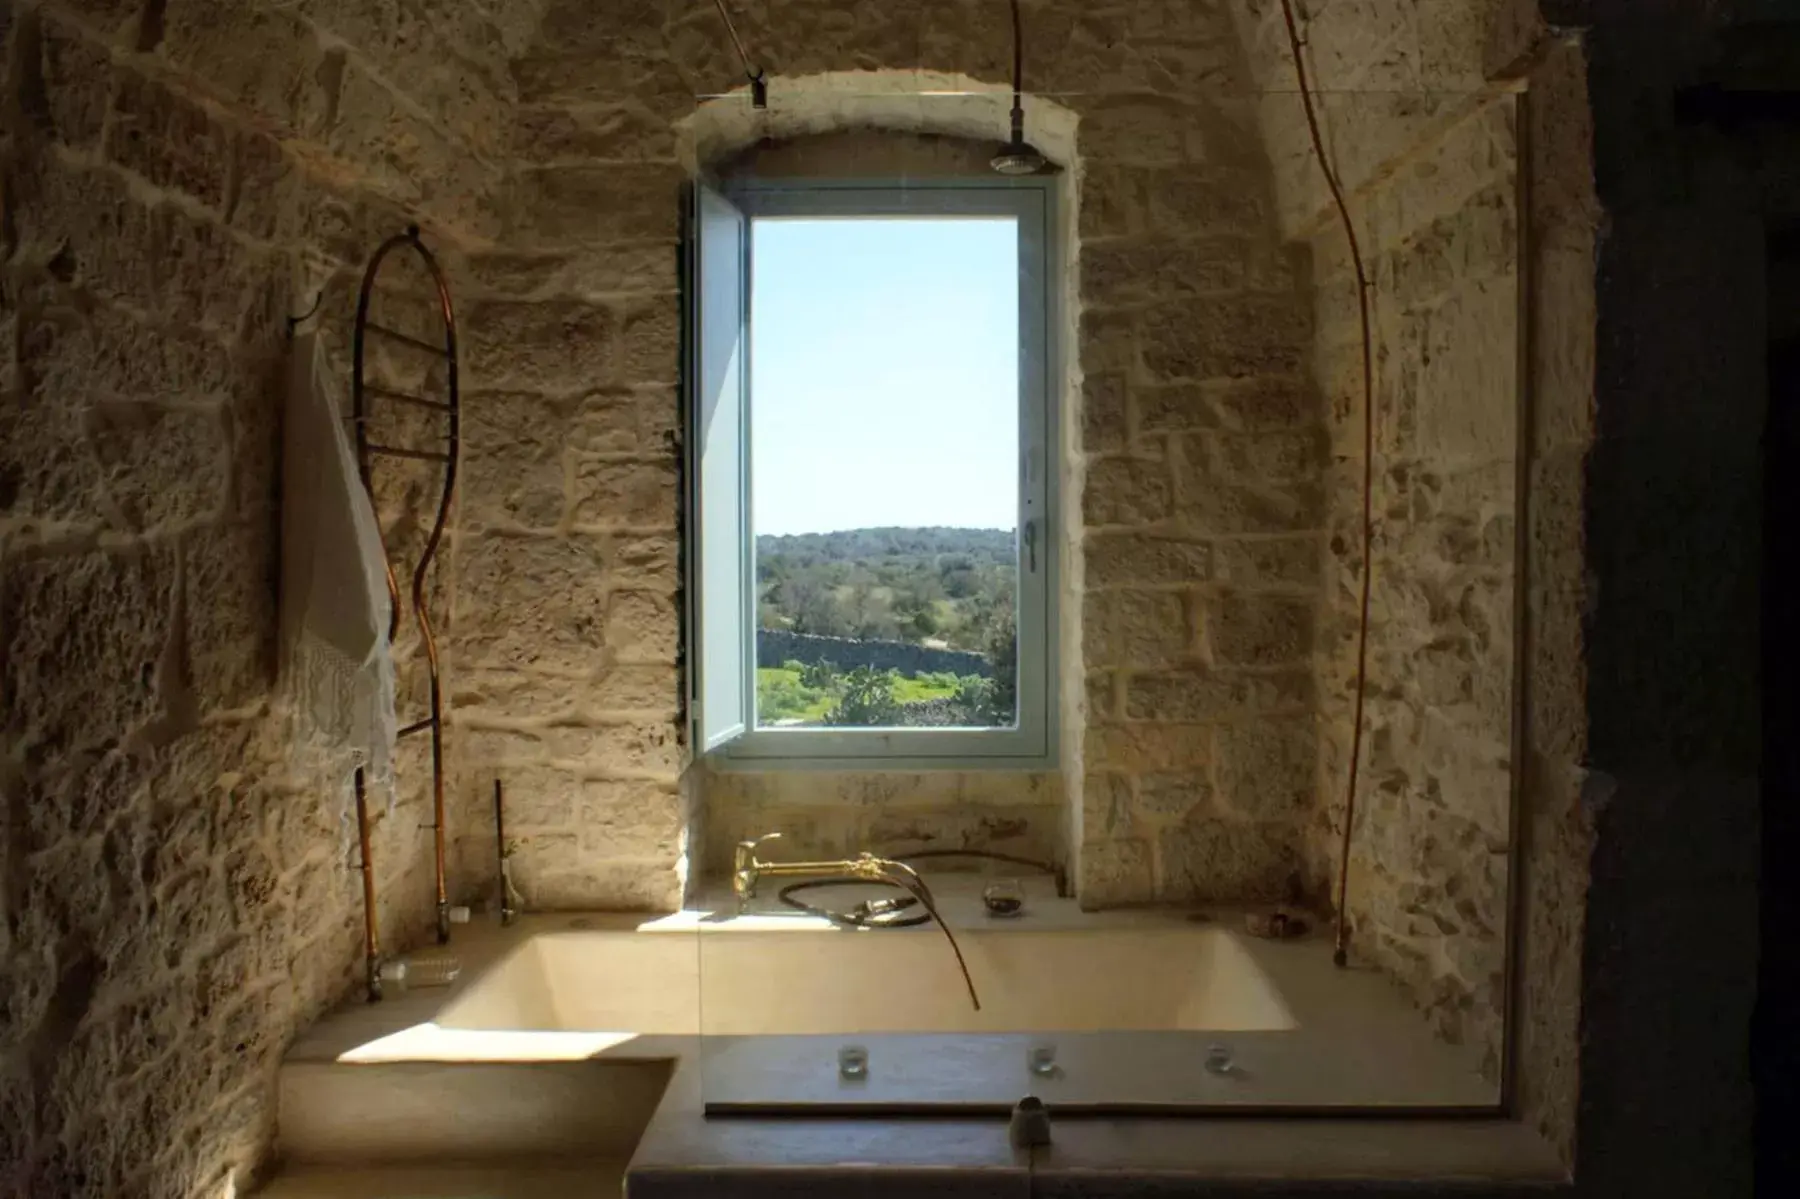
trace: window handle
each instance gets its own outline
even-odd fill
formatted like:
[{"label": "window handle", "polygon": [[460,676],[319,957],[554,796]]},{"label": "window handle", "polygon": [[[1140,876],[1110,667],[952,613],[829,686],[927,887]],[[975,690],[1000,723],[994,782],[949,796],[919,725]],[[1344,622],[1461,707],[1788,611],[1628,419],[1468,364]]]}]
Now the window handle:
[{"label": "window handle", "polygon": [[1027,560],[1027,571],[1034,574],[1037,570],[1036,543],[1037,523],[1035,519],[1028,519],[1024,525],[1023,531]]}]

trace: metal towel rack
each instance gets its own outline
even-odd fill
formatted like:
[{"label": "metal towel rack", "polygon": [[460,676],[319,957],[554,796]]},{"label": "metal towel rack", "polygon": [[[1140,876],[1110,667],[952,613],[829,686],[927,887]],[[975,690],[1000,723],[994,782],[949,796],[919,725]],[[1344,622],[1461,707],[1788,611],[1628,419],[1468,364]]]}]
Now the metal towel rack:
[{"label": "metal towel rack", "polygon": [[[375,459],[386,458],[441,463],[445,471],[435,519],[411,576],[410,603],[426,651],[429,674],[429,713],[423,718],[397,730],[402,739],[428,731],[431,737],[436,922],[438,943],[445,944],[451,937],[446,872],[446,819],[440,662],[426,585],[453,502],[460,451],[460,404],[456,321],[449,289],[437,260],[421,240],[415,224],[384,241],[375,251],[362,276],[354,325],[352,409],[358,466],[363,485],[374,501],[373,470]],[[405,248],[417,255],[434,285],[443,332],[441,344],[371,321],[370,304],[379,272],[392,253]],[[369,382],[365,376],[367,339],[372,336],[446,362],[447,399],[436,399]],[[442,442],[425,448],[380,444],[370,439],[371,405],[375,399],[436,414],[444,421]],[[357,771],[356,788],[364,874],[366,947],[369,961],[371,999],[379,998],[378,945],[363,774]],[[400,625],[400,588],[384,544],[383,551],[390,602],[389,640],[391,645]]]}]

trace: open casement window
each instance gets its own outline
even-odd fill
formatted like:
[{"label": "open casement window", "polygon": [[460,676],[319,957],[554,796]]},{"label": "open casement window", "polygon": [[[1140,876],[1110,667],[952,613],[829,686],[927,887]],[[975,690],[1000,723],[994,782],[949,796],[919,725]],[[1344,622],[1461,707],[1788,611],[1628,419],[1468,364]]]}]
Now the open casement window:
[{"label": "open casement window", "polygon": [[1053,755],[1054,424],[1050,408],[1050,189],[1044,180],[972,180],[886,186],[808,181],[695,188],[688,253],[690,707],[697,750],[722,765],[1043,767]]}]

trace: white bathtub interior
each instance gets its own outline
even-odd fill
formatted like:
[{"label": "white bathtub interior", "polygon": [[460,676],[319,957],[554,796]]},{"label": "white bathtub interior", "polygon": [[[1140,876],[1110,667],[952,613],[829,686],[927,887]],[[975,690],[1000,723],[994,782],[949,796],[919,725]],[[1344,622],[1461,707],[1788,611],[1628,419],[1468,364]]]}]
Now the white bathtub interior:
[{"label": "white bathtub interior", "polygon": [[[1080,913],[1072,902],[1038,897],[1025,920],[985,921],[977,903],[945,903],[982,1002],[975,1011],[941,932],[934,927],[856,932],[762,906],[742,918],[721,902],[635,926],[616,918],[546,917],[453,995],[428,1025],[356,1050],[364,1054],[409,1053],[433,1037],[442,1051],[480,1059],[536,1054],[571,1057],[647,1052],[648,1043],[678,1037],[697,1060],[708,1110],[915,1110],[1001,1107],[1031,1093],[1066,1108],[1490,1110],[1500,1097],[1471,1050],[1438,1041],[1392,983],[1374,971],[1335,969],[1325,935],[1271,943],[1244,935],[1241,917],[1225,912],[1201,924],[1178,912]],[[848,1078],[838,1068],[846,1047],[866,1053],[867,1073]]]}]

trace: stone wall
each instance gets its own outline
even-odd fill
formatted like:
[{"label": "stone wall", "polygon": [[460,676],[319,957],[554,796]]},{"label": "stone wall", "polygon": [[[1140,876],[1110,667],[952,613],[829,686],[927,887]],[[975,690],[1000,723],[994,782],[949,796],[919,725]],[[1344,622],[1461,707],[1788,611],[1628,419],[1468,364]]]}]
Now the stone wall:
[{"label": "stone wall", "polygon": [[798,661],[804,664],[830,663],[846,669],[864,666],[879,670],[893,670],[909,676],[921,673],[950,673],[962,676],[988,676],[993,666],[983,654],[922,646],[907,642],[851,639],[793,633],[779,630],[760,629],[757,634],[758,662],[770,664]]},{"label": "stone wall", "polygon": [[[1489,27],[1460,6],[1377,3],[1355,7],[1296,4],[1328,158],[1348,197],[1368,278],[1375,378],[1372,585],[1364,732],[1347,896],[1353,951],[1397,977],[1448,1038],[1482,1045],[1490,1073],[1499,1074],[1510,836],[1520,319],[1516,99],[1487,78],[1482,56]],[[1353,714],[1359,595],[1362,578],[1363,386],[1358,287],[1340,220],[1317,167],[1280,4],[1247,0],[1235,8],[1263,88],[1262,125],[1275,165],[1282,227],[1311,243],[1315,312],[1311,367],[1330,402],[1329,562],[1318,620],[1319,808],[1307,843],[1307,875],[1316,894],[1335,894]]]},{"label": "stone wall", "polygon": [[[1507,917],[1513,678],[1520,335],[1514,98],[1502,95],[1363,197],[1358,217],[1369,270],[1378,361],[1375,542],[1363,754],[1347,897],[1356,951],[1400,978],[1447,1038],[1482,1046],[1489,1071],[1499,1073]],[[1333,229],[1314,241],[1320,270],[1318,367],[1334,399],[1333,561],[1320,658],[1326,815],[1313,846],[1319,877],[1335,878],[1349,749],[1361,556],[1362,411],[1359,328],[1342,234]]]},{"label": "stone wall", "polygon": [[[883,88],[913,94],[895,127],[996,139],[1003,135],[1011,31],[1004,4],[948,0],[924,7],[737,4],[738,28],[771,68],[771,111],[751,114],[731,47],[708,6],[550,4],[514,71],[521,98],[513,134],[507,253],[469,261],[472,337],[468,482],[457,541],[456,710],[466,887],[492,887],[487,804],[494,775],[518,775],[520,877],[534,903],[669,906],[679,899],[696,812],[676,787],[686,760],[676,716],[676,413],[678,152],[702,96],[738,92],[707,107],[728,113],[700,157],[726,157],[780,131],[820,133],[869,119]],[[1300,834],[1313,799],[1311,629],[1323,520],[1324,409],[1303,362],[1310,335],[1304,268],[1277,244],[1272,188],[1237,34],[1222,5],[1033,4],[1026,27],[1029,86],[1059,103],[1032,102],[1032,135],[1043,138],[1049,111],[1072,111],[1082,126],[1065,189],[1080,248],[1072,430],[1065,473],[1075,493],[1065,611],[1085,648],[1061,665],[1070,713],[1059,790],[1084,815],[1060,849],[1079,858],[1088,903],[1287,896],[1300,879]],[[897,776],[852,787],[938,797],[985,795],[996,786],[967,776],[946,790]],[[987,94],[921,102],[916,83],[948,77]],[[737,826],[732,788],[707,797],[714,829]],[[942,836],[965,836],[964,801],[945,798]],[[761,780],[754,790],[812,794],[814,780]]]},{"label": "stone wall", "polygon": [[709,878],[729,878],[734,844],[779,831],[784,842],[768,848],[769,855],[844,858],[866,851],[893,857],[924,849],[983,848],[1048,862],[1062,862],[1061,822],[1063,797],[1059,775],[1018,771],[967,773],[953,771],[852,773],[829,771],[780,772],[706,771],[704,784],[708,801],[703,864]]},{"label": "stone wall", "polygon": [[[0,913],[0,1195],[214,1196],[248,1189],[272,1138],[274,1068],[288,1039],[352,986],[361,969],[361,899],[342,778],[294,766],[274,694],[280,391],[287,351],[284,320],[325,287],[324,330],[341,352],[349,286],[374,242],[416,218],[439,247],[492,230],[485,124],[511,86],[486,55],[490,30],[465,16],[345,3],[269,6],[201,0],[0,3],[4,125],[0,135]],[[383,933],[402,949],[422,936],[432,903],[423,761],[414,742],[401,761],[402,791],[374,830]],[[397,538],[410,518],[405,477],[395,473],[381,513]]]}]

